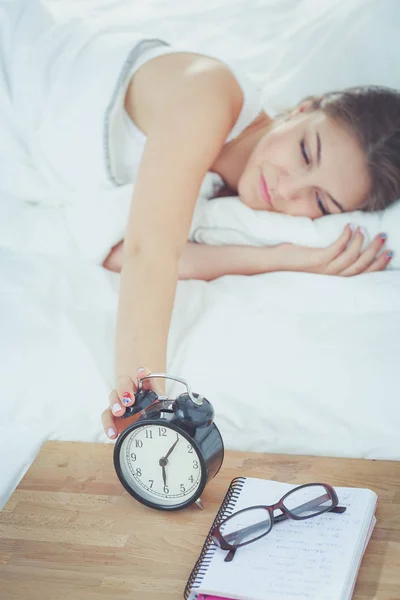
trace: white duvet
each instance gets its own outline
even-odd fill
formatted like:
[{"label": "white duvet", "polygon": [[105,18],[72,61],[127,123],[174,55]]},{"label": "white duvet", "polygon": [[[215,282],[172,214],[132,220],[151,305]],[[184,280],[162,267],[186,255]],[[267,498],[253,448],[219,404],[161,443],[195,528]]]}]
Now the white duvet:
[{"label": "white duvet", "polygon": [[[169,345],[169,371],[185,378],[215,405],[216,419],[228,448],[261,451],[360,457],[400,459],[399,437],[400,409],[399,398],[400,270],[347,279],[305,274],[277,273],[248,277],[227,276],[213,282],[187,281],[179,283]],[[0,378],[2,385],[2,417],[0,429],[0,452],[2,467],[1,501],[5,501],[44,440],[55,439],[107,441],[99,421],[112,381],[112,353],[118,281],[118,276],[87,263],[1,252],[0,260],[2,328]]]},{"label": "white duvet", "polygon": [[[259,451],[400,459],[398,390],[400,385],[400,270],[394,270],[347,279],[296,273],[275,273],[249,277],[227,276],[213,282],[189,281],[179,282],[169,342],[168,370],[189,380],[194,390],[202,393],[215,405],[217,422],[227,447]],[[66,214],[49,209],[43,214],[31,205],[24,206],[24,218],[10,197],[3,193],[0,260],[1,382],[0,460],[1,464],[0,506],[6,500],[45,439],[106,441],[99,419],[113,381],[112,351],[119,277],[92,263],[124,232],[123,208],[114,219],[112,231],[106,227],[113,205],[106,197],[99,204],[97,235],[88,236],[85,224],[97,199],[88,197],[84,205],[77,204]],[[135,7],[137,22],[153,35],[198,43],[199,47],[240,60],[256,80],[265,83],[266,106],[272,110],[293,104],[301,96],[344,85],[375,82],[399,87],[395,30],[400,26],[399,5],[392,0],[343,2],[222,0],[201,2],[148,0]],[[329,242],[339,225],[323,225],[323,218],[316,224],[293,224],[292,233],[312,245]],[[215,236],[223,198],[209,203],[218,214],[214,220],[193,221],[192,236],[205,234],[207,243],[232,242],[232,238]],[[76,10],[106,14],[111,2],[91,1],[72,3]],[[132,3],[113,0],[115,18],[132,9]],[[71,2],[53,2],[55,11],[69,11]],[[261,242],[265,242],[272,229],[265,222]],[[259,233],[261,220],[246,233]],[[227,211],[233,221],[241,212]],[[238,235],[246,234],[244,219]],[[232,220],[223,223],[232,233]],[[120,206],[128,201],[122,192]],[[393,245],[399,243],[393,230]]]}]

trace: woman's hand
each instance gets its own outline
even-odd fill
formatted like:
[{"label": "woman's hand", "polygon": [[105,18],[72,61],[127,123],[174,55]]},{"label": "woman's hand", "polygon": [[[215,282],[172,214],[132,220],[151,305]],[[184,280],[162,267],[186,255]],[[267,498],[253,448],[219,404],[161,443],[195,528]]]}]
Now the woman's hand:
[{"label": "woman's hand", "polygon": [[[126,407],[132,406],[135,402],[135,394],[138,388],[130,376],[120,376],[117,381],[117,387],[109,394],[109,406],[102,414],[102,420],[104,431],[110,439],[115,439],[119,433],[129,425],[135,417],[123,420],[119,418],[125,413]],[[152,373],[149,368],[139,368],[137,371],[137,378],[142,379]],[[143,383],[143,388],[148,389],[153,389],[153,380],[150,379]]]},{"label": "woman's hand", "polygon": [[281,244],[284,261],[284,270],[344,276],[351,276],[363,273],[380,271],[385,269],[392,257],[392,251],[380,252],[386,240],[386,234],[378,234],[363,252],[362,249],[364,237],[360,227],[356,229],[353,236],[352,225],[347,225],[338,240],[326,248],[314,248],[288,244]]}]

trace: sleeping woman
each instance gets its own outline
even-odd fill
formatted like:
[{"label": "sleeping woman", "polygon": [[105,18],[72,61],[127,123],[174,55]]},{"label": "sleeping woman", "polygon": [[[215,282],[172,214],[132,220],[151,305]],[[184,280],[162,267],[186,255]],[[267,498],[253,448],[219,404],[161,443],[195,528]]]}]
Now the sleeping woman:
[{"label": "sleeping woman", "polygon": [[[400,128],[399,117],[400,92],[391,89],[374,87],[360,87],[326,94],[322,97],[306,99],[286,115],[273,120],[261,109],[257,116],[233,138],[231,134],[208,169],[219,174],[225,183],[218,195],[237,195],[242,202],[254,210],[263,210],[315,219],[325,215],[358,210],[372,211],[381,210],[400,197]],[[280,270],[300,271],[348,276],[385,269],[392,256],[392,251],[381,252],[387,236],[382,231],[365,251],[361,252],[363,241],[363,230],[350,223],[337,242],[326,249],[316,249],[285,244],[267,248],[206,246],[189,242],[185,244],[178,266],[178,279],[201,279],[210,280],[225,274],[252,274]],[[107,269],[120,272],[123,263],[124,245],[123,240],[112,249],[104,264]],[[188,60],[187,55],[168,55],[167,71],[183,56]],[[130,103],[127,95],[126,110],[133,120]],[[247,111],[241,100],[241,115]],[[157,70],[157,60],[150,68]],[[161,59],[158,66],[163,69]]]},{"label": "sleeping woman", "polygon": [[[225,274],[253,274],[279,270],[303,271],[345,276],[384,270],[392,256],[390,250],[383,250],[387,235],[382,231],[363,252],[363,231],[349,224],[335,243],[322,250],[286,244],[272,247],[209,246],[186,242],[201,182],[207,171],[219,173],[231,195],[238,195],[242,202],[253,209],[315,218],[341,212],[382,210],[400,197],[400,93],[391,89],[357,88],[306,100],[284,117],[274,121],[261,109],[254,115],[254,98],[243,83],[228,66],[211,57],[173,51],[167,46],[160,46],[158,56],[144,63],[131,78],[125,98],[125,109],[134,126],[146,135],[146,143],[137,176],[125,240],[114,249],[105,261],[105,267],[121,272],[116,351],[116,387],[110,395],[110,407],[103,412],[103,427],[110,438],[116,438],[120,417],[134,401],[135,378],[166,369],[166,345],[177,280],[187,278],[212,279]],[[137,372],[142,364],[150,367]]]},{"label": "sleeping woman", "polygon": [[[316,219],[324,215],[361,210],[369,211],[382,210],[400,197],[400,91],[371,87],[345,90],[305,100],[285,116],[272,120],[263,110],[258,92],[244,73],[214,57],[175,49],[162,40],[142,38],[127,26],[82,24],[74,20],[70,25],[12,15],[15,5],[4,8],[20,27],[31,28],[31,53],[21,56],[24,45],[19,44],[13,56],[14,74],[19,59],[27,74],[19,92],[30,97],[22,117],[34,143],[33,157],[40,154],[50,186],[64,181],[72,188],[95,190],[96,186],[135,184],[124,239],[108,256],[103,266],[121,272],[115,354],[115,386],[102,417],[104,431],[113,440],[122,426],[118,418],[134,403],[135,381],[151,372],[165,372],[168,334],[178,278],[197,278],[209,280],[225,274],[249,275],[279,270],[302,271],[347,277],[384,270],[392,255],[385,245],[385,232],[381,232],[363,252],[363,232],[349,223],[337,241],[327,248],[315,249],[286,244],[273,247],[207,246],[187,242],[198,193],[206,173],[211,170],[223,179],[225,190],[251,208]],[[34,106],[42,92],[44,109],[39,115]],[[31,11],[39,1],[16,2]],[[156,388],[163,391],[162,381]]]}]

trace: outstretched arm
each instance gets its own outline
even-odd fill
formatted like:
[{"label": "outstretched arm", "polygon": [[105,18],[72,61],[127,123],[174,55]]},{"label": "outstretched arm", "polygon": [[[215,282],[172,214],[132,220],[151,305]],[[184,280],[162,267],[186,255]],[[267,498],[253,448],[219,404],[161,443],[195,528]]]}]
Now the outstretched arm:
[{"label": "outstretched arm", "polygon": [[165,372],[168,335],[178,277],[178,267],[187,241],[195,205],[204,176],[218,155],[241,110],[243,95],[235,78],[225,66],[209,58],[181,55],[178,61],[170,62],[175,55],[167,55],[153,60],[139,69],[134,78],[131,113],[148,137],[137,179],[126,232],[120,282],[115,361],[117,403],[113,394],[109,403],[120,407],[107,410],[103,415],[103,425],[106,431],[113,429],[115,433],[118,424],[112,415],[120,416],[126,411],[121,397],[128,392],[133,396],[138,367],[148,366],[152,371]]},{"label": "outstretched arm", "polygon": [[[283,270],[284,266],[284,259],[282,251],[279,247],[256,247],[236,245],[224,246],[211,246],[197,243],[187,242],[178,265],[178,276],[179,280],[197,279],[209,281],[225,275],[251,275],[274,271]],[[124,250],[124,244],[121,242],[114,247],[102,266],[112,271],[121,272]]]},{"label": "outstretched arm", "polygon": [[[346,227],[339,239],[330,246],[321,249],[285,244],[268,247],[257,247],[237,245],[215,246],[187,242],[178,265],[178,279],[199,279],[209,281],[225,275],[252,275],[276,271],[295,271],[348,276],[353,276],[363,273],[384,270],[390,261],[391,256],[390,252],[381,252],[384,240],[379,234],[362,253],[363,236],[358,230],[352,239],[350,227]],[[112,250],[104,263],[105,268],[118,272],[121,270],[123,255],[123,241]]]}]

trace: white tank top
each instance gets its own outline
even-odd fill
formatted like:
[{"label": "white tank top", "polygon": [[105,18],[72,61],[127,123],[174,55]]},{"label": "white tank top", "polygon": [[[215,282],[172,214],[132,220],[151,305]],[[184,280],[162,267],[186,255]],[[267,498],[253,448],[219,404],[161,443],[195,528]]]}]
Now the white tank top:
[{"label": "white tank top", "polygon": [[[57,19],[43,0],[16,0],[4,3],[0,1],[0,54],[2,58],[0,77],[0,236],[5,247],[64,256],[77,254],[97,263],[102,262],[112,246],[124,237],[132,196],[132,189],[140,165],[146,138],[130,119],[124,108],[125,95],[133,74],[147,61],[154,57],[173,52],[194,52],[208,55],[200,49],[173,47],[138,30],[133,15],[131,24],[113,17],[113,11],[96,14],[89,21],[66,15]],[[238,136],[257,116],[261,109],[261,93],[246,75],[233,65],[229,65],[244,93],[244,105],[237,121],[226,141]],[[209,173],[205,180],[215,179]]]},{"label": "white tank top", "polygon": [[[146,140],[146,136],[134,123],[124,108],[125,86],[116,104],[112,128],[110,132],[110,176],[116,185],[122,185],[134,182],[143,152]],[[226,140],[228,142],[238,136],[258,115],[262,109],[261,98],[261,91],[239,67],[228,64],[229,69],[233,72],[243,92],[244,100],[241,112]],[[144,48],[135,62],[130,73],[129,81],[142,65],[158,56],[180,52],[192,52],[188,49],[182,50],[173,47],[159,40],[144,40]]]},{"label": "white tank top", "polygon": [[[110,193],[118,187],[134,183],[142,156],[146,138],[130,119],[124,108],[124,99],[132,76],[141,66],[154,57],[173,52],[203,52],[199,49],[173,47],[160,39],[153,39],[136,29],[134,21],[127,23],[113,17],[113,11],[93,16],[89,21],[70,17],[56,18],[42,0],[16,0],[0,6],[0,48],[4,69],[0,69],[0,190],[43,205],[61,206],[101,192]],[[240,115],[227,140],[235,138],[261,111],[260,92],[240,69],[230,66],[244,92],[244,104]]]}]

